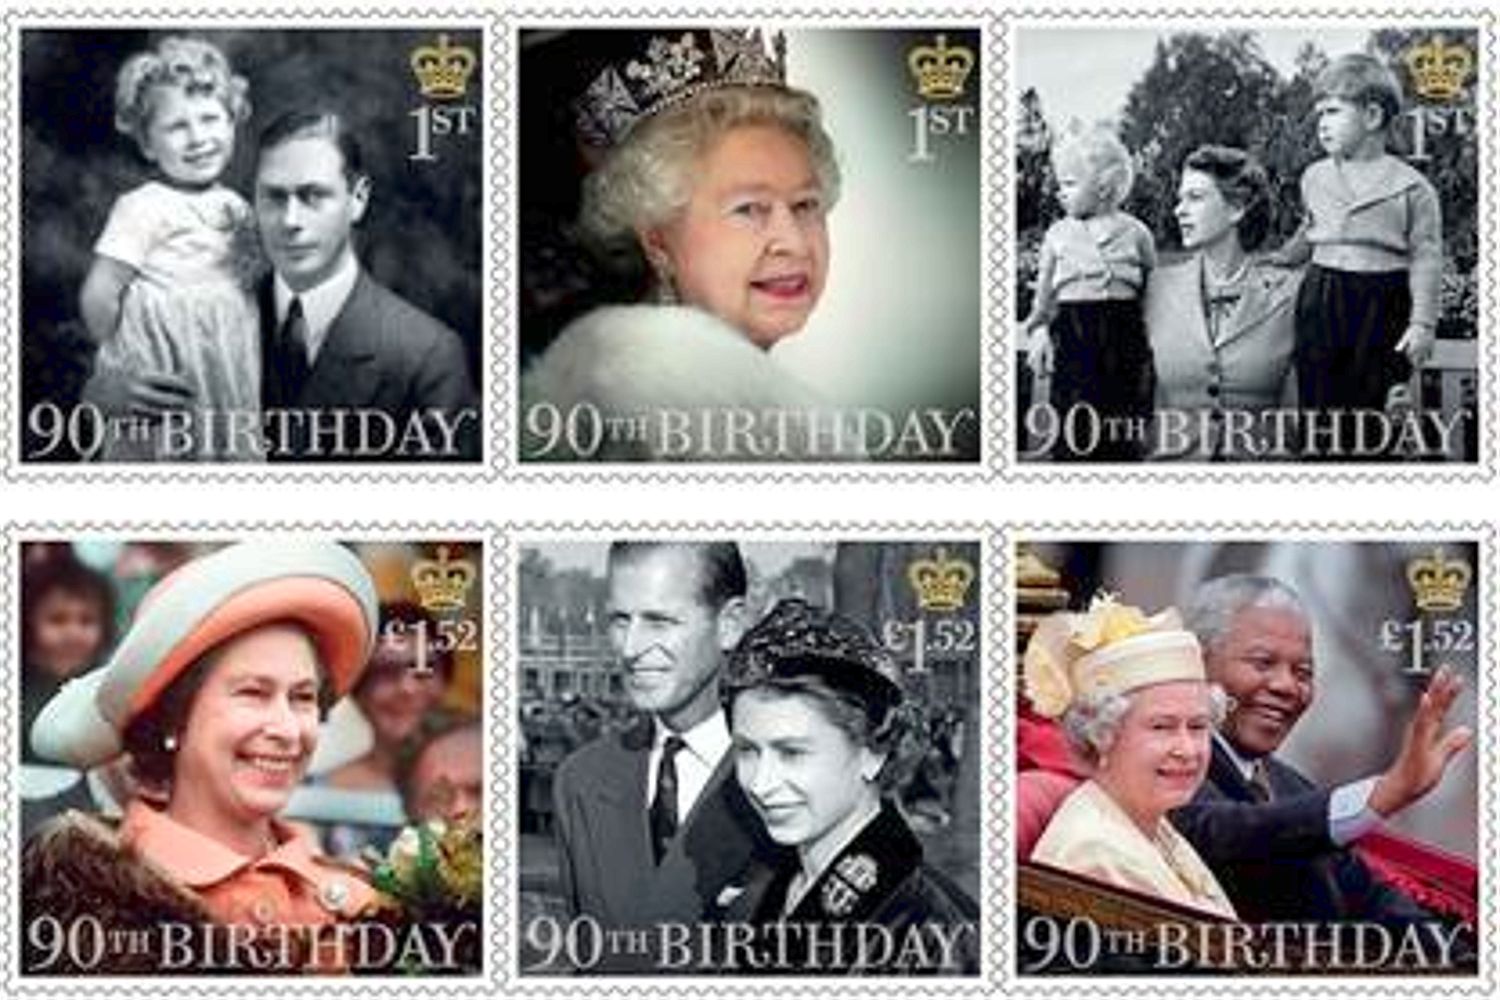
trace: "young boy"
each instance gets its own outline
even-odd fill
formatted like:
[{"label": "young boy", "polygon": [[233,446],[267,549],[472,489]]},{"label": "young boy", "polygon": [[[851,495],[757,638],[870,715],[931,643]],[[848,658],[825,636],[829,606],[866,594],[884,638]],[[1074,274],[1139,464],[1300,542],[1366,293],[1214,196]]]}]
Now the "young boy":
[{"label": "young boy", "polygon": [[[1401,109],[1402,94],[1396,76],[1374,57],[1351,53],[1334,60],[1316,80],[1318,140],[1329,155],[1311,164],[1301,176],[1301,192],[1307,217],[1301,234],[1312,260],[1301,286],[1296,315],[1296,362],[1301,408],[1321,414],[1331,411],[1384,410],[1394,388],[1405,383],[1431,351],[1438,316],[1442,253],[1441,215],[1437,192],[1423,174],[1386,151],[1388,128]],[[1351,433],[1343,433],[1342,448],[1351,448]],[[1351,426],[1352,417],[1341,417],[1344,428]]]}]

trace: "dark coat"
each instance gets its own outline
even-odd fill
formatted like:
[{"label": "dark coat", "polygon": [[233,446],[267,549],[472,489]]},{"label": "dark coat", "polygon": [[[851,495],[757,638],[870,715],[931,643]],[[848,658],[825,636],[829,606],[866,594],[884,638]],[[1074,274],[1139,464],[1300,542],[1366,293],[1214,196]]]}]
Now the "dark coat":
[{"label": "dark coat", "polygon": [[763,828],[733,776],[732,759],[726,755],[685,818],[659,866],[654,862],[648,823],[647,775],[652,729],[649,718],[633,728],[585,745],[561,763],[554,780],[555,826],[560,852],[559,864],[565,903],[574,915],[588,915],[607,928],[649,927],[658,923],[696,923],[709,913],[723,887],[742,880],[754,854],[771,850]]},{"label": "dark coat", "polygon": [[[760,932],[762,954],[786,955],[786,962],[760,971],[796,975],[817,974],[977,974],[979,970],[979,911],[977,905],[943,873],[924,863],[921,845],[893,805],[885,802],[881,810],[829,864],[816,883],[805,892],[791,913],[783,915],[788,886],[800,867],[795,852],[782,850],[774,862],[763,864],[753,871],[743,894],[724,913],[725,922],[746,922]],[[872,926],[886,931],[870,947],[871,964],[859,964],[860,936],[870,942]],[[769,929],[777,925],[795,925],[791,932]],[[938,964],[945,953],[951,962],[946,968]],[[808,947],[809,936],[819,942],[815,950]],[[766,939],[781,933],[774,945]]]},{"label": "dark coat", "polygon": [[1172,824],[1186,836],[1219,879],[1243,920],[1249,922],[1367,920],[1393,925],[1436,919],[1402,892],[1380,881],[1354,851],[1336,846],[1328,836],[1329,795],[1290,766],[1272,756],[1266,759],[1273,800],[1257,804],[1247,781],[1221,746],[1215,741],[1207,779],[1189,804],[1172,812]]},{"label": "dark coat", "polygon": [[[379,283],[361,270],[348,300],[330,328],[300,393],[290,399],[275,371],[277,324],[271,280],[263,282],[258,294],[262,329],[262,402],[264,410],[375,410],[393,419],[399,432],[415,416],[443,410],[450,425],[463,410],[473,411],[458,441],[458,459],[471,461],[479,458],[478,398],[471,380],[463,346],[456,333]],[[309,453],[309,439],[305,431],[289,435],[286,453],[278,454],[273,442],[269,458],[274,461],[422,460],[421,453],[356,457]],[[428,434],[435,445],[443,439],[435,430]]]}]

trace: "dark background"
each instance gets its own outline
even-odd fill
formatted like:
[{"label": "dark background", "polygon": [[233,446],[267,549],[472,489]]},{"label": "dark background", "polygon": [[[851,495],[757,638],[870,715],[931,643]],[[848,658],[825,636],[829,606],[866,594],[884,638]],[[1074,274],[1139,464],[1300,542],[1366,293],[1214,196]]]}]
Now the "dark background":
[{"label": "dark background", "polygon": [[[408,64],[411,49],[434,43],[438,30],[173,30],[162,31],[96,30],[26,30],[21,35],[21,329],[22,413],[47,400],[66,408],[76,402],[92,353],[77,310],[78,292],[92,258],[92,248],[117,197],[151,178],[150,168],[131,139],[113,129],[115,76],[124,60],[168,35],[190,35],[215,43],[250,86],[251,118],[238,130],[235,159],[222,181],[249,199],[257,134],[273,118],[296,107],[327,106],[343,114],[360,140],[372,186],[370,206],[356,233],[356,253],[370,275],[455,329],[464,341],[475,384],[482,378],[482,172],[483,44],[479,31],[447,31],[453,44],[469,46],[480,59],[464,97],[448,104],[476,107],[469,136],[434,136],[432,150],[438,161],[409,161],[416,142],[416,123],[408,113],[425,103]],[[32,449],[22,420],[22,455]]]}]

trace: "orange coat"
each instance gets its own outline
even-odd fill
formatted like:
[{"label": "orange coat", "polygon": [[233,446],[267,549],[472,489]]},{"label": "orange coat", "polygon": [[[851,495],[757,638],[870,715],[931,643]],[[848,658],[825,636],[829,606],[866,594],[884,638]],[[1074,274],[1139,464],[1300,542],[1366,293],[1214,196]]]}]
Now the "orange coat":
[{"label": "orange coat", "polygon": [[[273,833],[279,845],[261,858],[250,858],[178,821],[137,799],[128,806],[120,830],[121,842],[198,896],[216,922],[271,929],[282,927],[319,927],[369,914],[381,898],[359,871],[315,855],[308,840],[287,825],[273,821]],[[321,939],[312,964],[317,971],[344,971],[337,946]]]}]

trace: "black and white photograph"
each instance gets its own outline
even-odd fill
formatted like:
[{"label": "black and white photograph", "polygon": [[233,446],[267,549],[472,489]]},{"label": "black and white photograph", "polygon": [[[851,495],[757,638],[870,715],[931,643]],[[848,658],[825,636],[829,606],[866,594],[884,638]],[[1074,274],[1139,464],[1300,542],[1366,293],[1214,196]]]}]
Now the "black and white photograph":
[{"label": "black and white photograph", "polygon": [[483,33],[470,25],[444,29],[201,29],[187,24],[133,28],[25,28],[16,35],[18,168],[18,314],[11,319],[19,384],[18,447],[23,466],[68,464],[479,463],[482,449],[483,267]]},{"label": "black and white photograph", "polygon": [[519,30],[518,74],[520,462],[533,465],[572,463],[851,463],[973,465],[981,461],[982,163],[990,80],[981,57],[984,34],[976,25],[881,25],[873,16],[866,27],[632,25]]},{"label": "black and white photograph", "polygon": [[1480,458],[1480,332],[1484,296],[1482,162],[1492,128],[1483,90],[1483,35],[1474,23],[1366,24],[1346,19],[1310,26],[1228,23],[1019,26],[1014,31],[1016,367],[1017,456],[1024,463],[1477,463]]},{"label": "black and white photograph", "polygon": [[523,975],[974,976],[979,975],[981,547],[977,541],[748,541],[629,538],[519,543],[517,616],[519,660],[519,969]]}]

